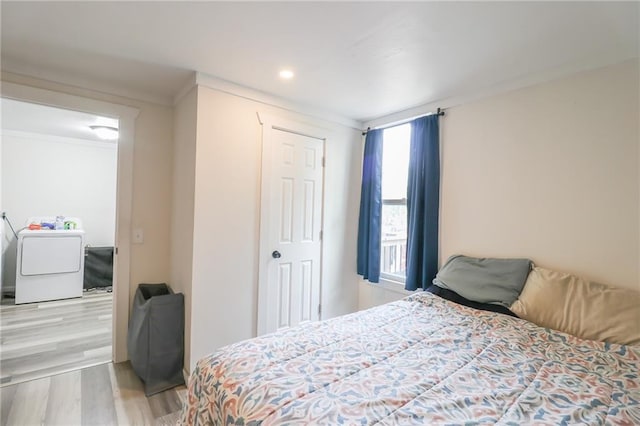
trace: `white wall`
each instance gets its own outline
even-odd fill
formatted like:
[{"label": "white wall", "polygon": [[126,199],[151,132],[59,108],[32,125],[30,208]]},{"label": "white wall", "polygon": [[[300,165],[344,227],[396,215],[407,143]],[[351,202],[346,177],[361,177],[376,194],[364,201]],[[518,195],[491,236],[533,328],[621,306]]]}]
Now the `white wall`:
[{"label": "white wall", "polygon": [[[71,216],[80,218],[85,232],[85,244],[93,246],[113,246],[115,233],[116,180],[117,164],[117,145],[112,142],[98,142],[19,132],[3,131],[1,144],[2,156],[2,204],[16,231],[25,226],[29,216]],[[4,230],[10,245],[5,245],[3,279],[6,289],[15,285],[15,239],[8,228]]]},{"label": "white wall", "polygon": [[[528,257],[541,266],[577,274],[588,279],[623,287],[640,289],[640,196],[639,70],[637,61],[629,61],[451,108],[441,120],[442,189],[441,193],[440,262],[457,253],[479,256]],[[372,300],[370,293],[385,290],[361,284],[361,301]]]},{"label": "white wall", "polygon": [[329,129],[330,136],[326,144],[325,193],[322,301],[324,318],[354,311],[357,307],[357,280],[355,272],[355,256],[362,143],[359,131],[327,123],[244,98],[199,86],[197,97],[197,153],[196,158],[191,329],[191,367],[201,357],[224,345],[255,336],[256,328],[260,204],[261,129],[256,112],[272,114]]},{"label": "white wall", "polygon": [[79,217],[83,223],[86,243],[93,246],[114,246],[117,157],[117,144],[113,142],[96,142],[8,131],[2,133],[2,204],[10,217],[14,226],[23,227],[29,216],[54,216],[59,215]]}]

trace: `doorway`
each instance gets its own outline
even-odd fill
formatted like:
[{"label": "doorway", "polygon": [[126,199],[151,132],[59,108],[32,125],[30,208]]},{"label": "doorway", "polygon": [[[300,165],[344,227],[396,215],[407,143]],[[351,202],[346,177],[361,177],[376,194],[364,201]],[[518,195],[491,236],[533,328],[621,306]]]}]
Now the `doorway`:
[{"label": "doorway", "polygon": [[131,225],[133,157],[133,146],[136,118],[139,112],[136,108],[45,89],[7,82],[3,82],[0,93],[3,98],[87,113],[118,120],[119,134],[117,149],[117,176],[114,254],[111,321],[112,327],[112,347],[111,358],[115,363],[127,360],[126,342],[129,307],[130,232]]},{"label": "doorway", "polygon": [[0,205],[3,212],[2,253],[2,302],[0,309],[2,340],[0,344],[0,368],[2,385],[11,384],[112,361],[112,326],[113,252],[115,244],[116,190],[117,174],[117,119],[10,99],[2,98],[1,184]]}]

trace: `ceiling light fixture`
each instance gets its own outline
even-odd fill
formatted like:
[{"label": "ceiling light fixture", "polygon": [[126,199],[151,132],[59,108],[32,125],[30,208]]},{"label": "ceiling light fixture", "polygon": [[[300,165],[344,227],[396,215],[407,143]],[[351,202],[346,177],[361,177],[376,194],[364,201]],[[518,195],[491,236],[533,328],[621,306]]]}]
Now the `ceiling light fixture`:
[{"label": "ceiling light fixture", "polygon": [[100,125],[92,125],[88,127],[101,139],[106,140],[117,140],[119,136],[119,132],[118,128],[110,126]]},{"label": "ceiling light fixture", "polygon": [[280,78],[288,80],[288,79],[292,79],[294,76],[294,72],[288,69],[284,69],[279,72],[279,74]]}]

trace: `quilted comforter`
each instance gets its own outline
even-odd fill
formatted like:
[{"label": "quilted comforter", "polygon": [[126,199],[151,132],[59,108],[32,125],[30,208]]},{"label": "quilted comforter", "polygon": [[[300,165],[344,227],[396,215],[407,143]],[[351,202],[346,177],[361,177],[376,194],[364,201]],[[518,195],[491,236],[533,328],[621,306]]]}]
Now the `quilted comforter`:
[{"label": "quilted comforter", "polygon": [[420,293],[396,302],[326,321],[306,324],[228,346],[199,361],[191,376],[181,422],[186,425],[291,425],[295,424],[360,425],[378,423],[386,425],[419,424],[605,424],[640,425],[640,348],[582,340],[563,333],[541,328],[523,320],[454,304],[429,293]]}]

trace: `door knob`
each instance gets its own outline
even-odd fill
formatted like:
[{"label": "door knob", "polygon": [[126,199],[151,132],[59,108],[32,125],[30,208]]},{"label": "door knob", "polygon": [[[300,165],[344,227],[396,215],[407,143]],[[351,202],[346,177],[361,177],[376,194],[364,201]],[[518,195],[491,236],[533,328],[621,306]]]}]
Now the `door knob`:
[{"label": "door knob", "polygon": [[272,252],[272,257],[276,259],[277,259],[281,257],[281,253],[278,251],[276,250]]}]

